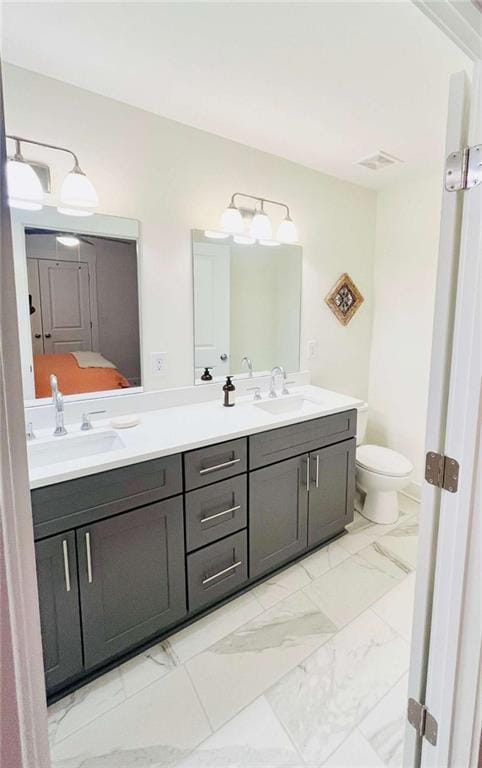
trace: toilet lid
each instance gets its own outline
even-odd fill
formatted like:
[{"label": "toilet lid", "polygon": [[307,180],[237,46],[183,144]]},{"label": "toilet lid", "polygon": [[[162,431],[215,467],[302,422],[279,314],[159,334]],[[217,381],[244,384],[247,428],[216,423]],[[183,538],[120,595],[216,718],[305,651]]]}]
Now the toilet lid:
[{"label": "toilet lid", "polygon": [[413,470],[413,466],[409,460],[399,453],[385,447],[374,445],[362,445],[357,448],[356,459],[358,465],[370,471],[384,475],[402,477],[410,474]]}]

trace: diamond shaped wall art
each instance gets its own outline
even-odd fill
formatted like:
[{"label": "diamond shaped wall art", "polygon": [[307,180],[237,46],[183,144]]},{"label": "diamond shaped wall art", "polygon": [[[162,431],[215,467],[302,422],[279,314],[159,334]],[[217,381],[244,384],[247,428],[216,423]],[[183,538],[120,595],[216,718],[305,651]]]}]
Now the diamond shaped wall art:
[{"label": "diamond shaped wall art", "polygon": [[364,298],[348,274],[349,273],[343,273],[325,298],[325,302],[342,325],[347,325],[359,308],[363,302]]}]

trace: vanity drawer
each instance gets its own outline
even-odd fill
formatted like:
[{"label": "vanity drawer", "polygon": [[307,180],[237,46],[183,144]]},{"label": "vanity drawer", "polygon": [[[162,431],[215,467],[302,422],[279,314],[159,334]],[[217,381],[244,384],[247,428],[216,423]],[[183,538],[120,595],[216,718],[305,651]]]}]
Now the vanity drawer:
[{"label": "vanity drawer", "polygon": [[242,438],[195,450],[184,454],[185,484],[186,490],[194,489],[246,472],[247,466],[247,438]]},{"label": "vanity drawer", "polygon": [[185,497],[186,539],[188,553],[246,527],[247,523],[247,479],[245,474],[187,493]]},{"label": "vanity drawer", "polygon": [[247,581],[247,536],[246,531],[241,531],[220,541],[214,543],[187,556],[187,567],[189,612],[196,611],[220,599],[241,587],[243,583]]},{"label": "vanity drawer", "polygon": [[41,538],[83,525],[182,493],[182,469],[180,454],[135,464],[33,490],[31,494],[35,539]]},{"label": "vanity drawer", "polygon": [[254,469],[321,448],[347,439],[356,435],[357,410],[353,409],[324,417],[291,425],[255,435],[249,438],[250,442],[249,447],[250,469]]}]

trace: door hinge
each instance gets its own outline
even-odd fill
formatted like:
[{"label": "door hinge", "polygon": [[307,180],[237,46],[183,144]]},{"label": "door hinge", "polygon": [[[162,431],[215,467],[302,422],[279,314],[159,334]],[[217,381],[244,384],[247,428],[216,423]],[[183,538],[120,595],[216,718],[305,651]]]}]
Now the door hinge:
[{"label": "door hinge", "polygon": [[426,454],[425,475],[425,480],[432,485],[443,489],[452,493],[456,493],[458,489],[459,471],[459,463],[454,459],[435,452],[429,452]]},{"label": "door hinge", "polygon": [[448,191],[455,191],[468,190],[476,186],[482,182],[482,144],[481,144],[451,153],[446,160],[445,173],[445,189]]},{"label": "door hinge", "polygon": [[431,745],[436,746],[437,742],[438,729],[438,725],[436,720],[425,705],[412,698],[408,698],[407,717],[408,721],[415,729],[420,737],[425,738]]}]

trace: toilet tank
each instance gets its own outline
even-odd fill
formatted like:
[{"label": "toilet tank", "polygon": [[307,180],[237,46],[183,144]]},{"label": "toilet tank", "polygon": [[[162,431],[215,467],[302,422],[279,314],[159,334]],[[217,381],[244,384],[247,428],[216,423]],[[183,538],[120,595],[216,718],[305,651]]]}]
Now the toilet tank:
[{"label": "toilet tank", "polygon": [[368,405],[369,404],[365,403],[357,408],[357,427],[356,444],[360,445],[364,443],[366,438],[367,425],[368,421]]}]

